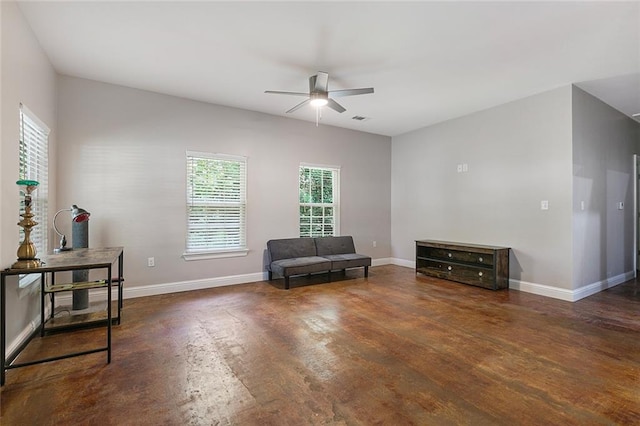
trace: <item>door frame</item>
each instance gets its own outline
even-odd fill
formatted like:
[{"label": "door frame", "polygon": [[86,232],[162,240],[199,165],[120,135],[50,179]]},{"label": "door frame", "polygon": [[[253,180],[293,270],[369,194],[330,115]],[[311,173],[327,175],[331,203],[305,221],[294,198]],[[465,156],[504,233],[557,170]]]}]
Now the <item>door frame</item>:
[{"label": "door frame", "polygon": [[640,265],[640,249],[639,245],[640,235],[640,193],[639,195],[640,187],[640,155],[634,153],[633,158],[633,189],[634,187],[633,195],[634,199],[633,206],[634,211],[633,230],[634,228],[633,247],[634,252],[633,259],[633,266],[634,278],[637,278],[638,274],[638,268]]}]

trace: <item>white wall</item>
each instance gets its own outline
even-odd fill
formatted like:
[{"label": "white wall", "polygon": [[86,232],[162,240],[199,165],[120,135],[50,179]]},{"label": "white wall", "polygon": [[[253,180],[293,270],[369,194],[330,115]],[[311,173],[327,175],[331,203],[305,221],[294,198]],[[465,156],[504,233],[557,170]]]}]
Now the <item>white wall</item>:
[{"label": "white wall", "polygon": [[[573,129],[573,167],[574,171],[573,194],[573,204],[574,288],[586,288],[587,295],[611,285],[620,283],[633,276],[633,239],[634,235],[633,210],[634,191],[633,170],[633,154],[639,152],[640,145],[639,132],[640,124],[575,86],[572,93]],[[618,202],[624,202],[623,210],[618,209]]]},{"label": "white wall", "polygon": [[[512,249],[510,259],[510,278],[517,287],[529,290],[550,286],[564,291],[572,288],[572,246],[571,224],[572,202],[571,87],[567,86],[395,137],[392,144],[392,256],[410,262],[415,260],[415,239],[434,239],[506,246]],[[468,173],[457,173],[457,164],[468,164]],[[549,200],[549,210],[541,211],[540,200]]]},{"label": "white wall", "polygon": [[[19,220],[19,192],[15,183],[18,177],[19,104],[23,103],[51,129],[49,140],[51,157],[55,158],[57,125],[56,108],[56,74],[39,44],[15,3],[11,1],[1,1],[0,6],[1,30],[1,105],[0,188],[0,263],[3,268],[8,267],[16,260],[16,251],[19,245],[18,228],[16,224]],[[8,281],[7,306],[7,341],[11,342],[16,336],[31,321],[39,317],[39,298],[27,291],[18,291],[15,280]],[[51,183],[55,182],[56,175],[55,164],[50,164],[49,178]],[[50,199],[54,201],[56,194],[52,184],[49,189]],[[51,218],[53,206],[50,205],[49,213]]]},{"label": "white wall", "polygon": [[[357,250],[378,259],[391,257],[390,235],[391,141],[388,137],[331,127],[232,108],[214,105],[71,77],[61,76],[59,80],[59,151],[58,208],[76,204],[91,211],[89,246],[124,246],[126,288],[167,283],[178,283],[263,273],[263,254],[267,239],[298,236],[298,167],[301,162],[341,166],[341,235],[354,235]],[[185,150],[248,156],[248,256],[187,262],[182,259],[186,227],[185,186]],[[155,257],[155,268],[147,267],[147,257]]]}]

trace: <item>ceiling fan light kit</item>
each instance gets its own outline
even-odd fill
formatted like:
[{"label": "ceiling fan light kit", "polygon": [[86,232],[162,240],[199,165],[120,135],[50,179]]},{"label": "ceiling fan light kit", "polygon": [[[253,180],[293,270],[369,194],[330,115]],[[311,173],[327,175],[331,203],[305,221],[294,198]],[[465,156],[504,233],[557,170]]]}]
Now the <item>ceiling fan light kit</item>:
[{"label": "ceiling fan light kit", "polygon": [[308,104],[319,109],[325,105],[339,113],[346,111],[344,107],[329,96],[337,97],[350,96],[374,93],[374,88],[369,88],[349,89],[328,91],[328,73],[319,71],[316,75],[309,77],[309,93],[280,91],[265,91],[265,93],[274,94],[298,96],[306,96],[307,99],[285,112],[290,114]]},{"label": "ceiling fan light kit", "polygon": [[328,104],[328,98],[324,97],[319,94],[311,94],[310,101],[310,105],[316,107],[320,107],[324,106]]}]

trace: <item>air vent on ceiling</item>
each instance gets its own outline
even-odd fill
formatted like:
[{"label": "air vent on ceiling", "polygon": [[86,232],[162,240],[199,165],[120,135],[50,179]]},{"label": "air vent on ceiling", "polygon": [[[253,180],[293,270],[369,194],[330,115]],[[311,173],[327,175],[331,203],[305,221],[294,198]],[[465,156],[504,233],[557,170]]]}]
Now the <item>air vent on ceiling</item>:
[{"label": "air vent on ceiling", "polygon": [[357,116],[353,116],[352,119],[358,121],[365,121],[369,119],[368,117],[361,116],[355,115]]}]

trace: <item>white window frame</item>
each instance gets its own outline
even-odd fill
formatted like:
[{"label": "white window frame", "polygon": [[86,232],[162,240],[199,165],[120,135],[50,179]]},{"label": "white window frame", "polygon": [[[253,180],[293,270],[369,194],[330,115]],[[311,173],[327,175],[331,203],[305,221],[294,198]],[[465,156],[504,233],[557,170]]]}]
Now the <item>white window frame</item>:
[{"label": "white window frame", "polygon": [[332,187],[333,202],[329,203],[306,203],[300,202],[300,178],[298,184],[298,231],[300,237],[309,237],[313,235],[313,233],[303,236],[300,230],[302,224],[301,221],[302,217],[300,213],[301,207],[329,207],[333,208],[333,231],[332,236],[340,236],[340,166],[314,164],[308,163],[300,163],[298,170],[298,178],[300,175],[300,171],[302,168],[317,169],[324,171],[330,171],[332,174],[332,179],[333,189]]},{"label": "white window frame", "polygon": [[[32,242],[36,245],[37,255],[43,256],[48,250],[48,148],[50,129],[31,111],[24,105],[20,103],[19,112],[19,156],[18,160],[19,166],[18,179],[34,180],[40,182],[37,188],[32,194],[32,210],[34,218],[38,225],[32,229],[30,236]],[[24,288],[37,281],[40,276],[37,274],[20,275],[19,287]],[[24,231],[20,227],[19,234],[20,241],[24,240]],[[22,205],[19,213],[23,213]],[[24,200],[22,193],[20,200]]]},{"label": "white window frame", "polygon": [[[241,156],[222,154],[193,151],[186,151],[186,220],[185,251],[181,257],[188,261],[242,256],[246,256],[248,252],[246,239],[247,217],[247,176],[248,158]],[[222,202],[210,201],[206,203],[211,206],[222,207],[240,207],[239,213],[240,219],[240,232],[237,244],[232,244],[228,246],[219,248],[210,247],[204,248],[195,248],[189,240],[191,223],[191,212],[194,205],[203,205],[197,201],[190,195],[194,193],[190,187],[191,178],[190,173],[191,168],[190,163],[194,158],[201,159],[206,159],[214,161],[228,161],[241,163],[242,168],[240,178],[240,200],[236,201],[226,201]]]}]

